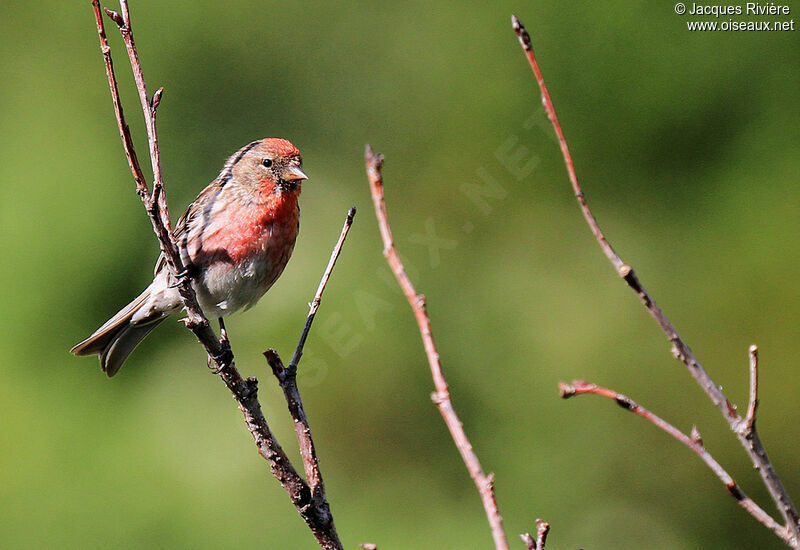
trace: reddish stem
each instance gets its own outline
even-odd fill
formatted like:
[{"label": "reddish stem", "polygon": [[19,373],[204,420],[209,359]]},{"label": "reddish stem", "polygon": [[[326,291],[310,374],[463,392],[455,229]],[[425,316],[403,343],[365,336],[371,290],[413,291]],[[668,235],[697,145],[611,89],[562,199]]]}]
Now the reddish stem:
[{"label": "reddish stem", "polygon": [[490,526],[496,550],[508,550],[508,544],[498,509],[493,486],[493,474],[485,475],[478,458],[452,405],[447,382],[443,373],[433,335],[430,320],[426,310],[426,301],[424,296],[416,292],[395,249],[384,198],[384,190],[381,171],[384,156],[375,154],[368,144],[366,150],[366,164],[373,202],[384,246],[384,255],[391,268],[413,311],[421,334],[436,391],[432,395],[432,399],[438,408],[444,420],[480,495]]},{"label": "reddish stem", "polygon": [[722,414],[746,451],[757,470],[786,523],[786,529],[790,535],[787,541],[792,548],[800,548],[800,516],[770,461],[754,427],[748,425],[728,400],[720,388],[706,372],[671,322],[642,285],[631,266],[622,261],[606,239],[590,209],[576,175],[573,161],[541,71],[536,60],[529,34],[517,17],[512,15],[512,25],[539,85],[544,106],[558,139],[571,184],[584,217],[601,248],[619,274],[636,294],[670,341],[673,355],[684,363],[691,375]]},{"label": "reddish stem", "polygon": [[619,406],[645,419],[695,452],[723,483],[730,494],[735,498],[739,505],[761,523],[774,532],[788,544],[790,535],[786,527],[777,522],[746,495],[735,481],[727,472],[710,454],[704,447],[699,433],[694,427],[691,435],[686,435],[672,425],[638,404],[628,397],[609,389],[584,381],[575,380],[571,384],[559,383],[561,397],[565,399],[574,396],[584,394],[595,394],[615,400]]}]

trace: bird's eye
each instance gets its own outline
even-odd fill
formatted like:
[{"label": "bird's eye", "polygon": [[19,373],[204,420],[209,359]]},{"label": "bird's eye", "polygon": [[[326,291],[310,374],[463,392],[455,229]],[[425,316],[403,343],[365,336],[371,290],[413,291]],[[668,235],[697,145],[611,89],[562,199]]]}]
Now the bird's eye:
[{"label": "bird's eye", "polygon": [[272,167],[273,163],[274,162],[270,159],[265,159],[261,162],[263,166],[268,168]]}]

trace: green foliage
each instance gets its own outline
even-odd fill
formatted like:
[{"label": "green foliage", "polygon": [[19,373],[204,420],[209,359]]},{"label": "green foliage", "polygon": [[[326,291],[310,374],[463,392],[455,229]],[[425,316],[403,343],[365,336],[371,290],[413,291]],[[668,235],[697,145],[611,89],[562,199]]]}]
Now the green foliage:
[{"label": "green foliage", "polygon": [[[386,154],[387,199],[397,244],[428,304],[455,404],[486,470],[496,472],[499,503],[510,535],[533,528],[536,516],[551,521],[553,548],[687,548],[782,547],[778,540],[743,512],[693,454],[640,420],[592,396],[561,402],[556,382],[583,377],[625,393],[684,430],[697,423],[709,448],[748,492],[771,512],[771,504],[733,436],[670,352],[659,330],[605,261],[574,204],[558,149],[540,106],[538,90],[508,21],[514,11],[529,28],[590,203],[619,255],[629,261],[730,399],[746,404],[747,346],[760,344],[762,365],[760,433],[794,500],[800,501],[796,358],[800,355],[798,207],[800,79],[796,33],[689,33],[671,7],[616,3],[413,3],[161,2],[133,0],[134,27],[149,86],[167,88],[158,114],[165,176],[174,218],[216,174],[226,156],[250,140],[267,136],[289,137],[302,150],[310,182],[305,186],[301,237],[286,274],[258,306],[227,323],[242,372],[260,377],[264,407],[284,447],[295,448],[290,420],[260,351],[273,346],[288,358],[348,206],[360,210],[309,340],[300,378],[339,531],[349,547],[370,540],[382,548],[491,548],[491,538],[477,496],[429,396],[432,387],[413,317],[384,265],[363,167],[364,142]],[[177,323],[167,323],[137,350],[117,378],[107,381],[95,361],[66,353],[149,282],[157,246],[126,166],[114,120],[89,2],[3,3],[0,181],[4,303],[0,397],[0,538],[3,548],[312,548],[314,541],[260,458],[224,386],[206,371],[201,349]],[[141,119],[119,36],[108,28],[129,118],[144,158]],[[488,174],[498,183],[486,197],[471,192]],[[447,241],[431,255],[430,232]]]}]

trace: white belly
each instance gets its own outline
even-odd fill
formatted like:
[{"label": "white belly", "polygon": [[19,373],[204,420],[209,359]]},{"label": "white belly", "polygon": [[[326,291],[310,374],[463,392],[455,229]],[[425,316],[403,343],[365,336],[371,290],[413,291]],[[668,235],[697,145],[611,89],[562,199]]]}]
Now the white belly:
[{"label": "white belly", "polygon": [[204,272],[201,280],[193,284],[201,307],[208,318],[223,317],[242,309],[246,309],[252,306],[261,298],[268,288],[264,283],[269,269],[269,260],[262,256],[252,258],[235,267],[225,263],[220,262],[208,267]]}]

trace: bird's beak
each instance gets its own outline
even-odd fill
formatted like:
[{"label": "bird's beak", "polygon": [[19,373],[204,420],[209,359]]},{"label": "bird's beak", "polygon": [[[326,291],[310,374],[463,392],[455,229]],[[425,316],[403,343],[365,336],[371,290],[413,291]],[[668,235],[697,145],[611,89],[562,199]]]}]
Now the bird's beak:
[{"label": "bird's beak", "polygon": [[283,179],[290,181],[303,180],[307,180],[308,176],[298,167],[294,166],[290,166],[283,172]]}]

